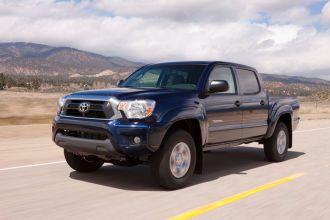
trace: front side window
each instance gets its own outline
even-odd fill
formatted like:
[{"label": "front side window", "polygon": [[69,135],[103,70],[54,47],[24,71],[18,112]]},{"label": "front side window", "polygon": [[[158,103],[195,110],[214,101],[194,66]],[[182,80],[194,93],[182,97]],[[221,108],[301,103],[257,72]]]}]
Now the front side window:
[{"label": "front side window", "polygon": [[121,85],[122,87],[145,88],[171,88],[175,89],[196,90],[199,80],[203,72],[207,65],[155,65],[153,66],[148,66],[137,71],[127,78]]},{"label": "front side window", "polygon": [[256,75],[253,71],[242,69],[236,69],[238,79],[240,88],[243,94],[255,94],[259,92],[260,91],[260,87]]},{"label": "front side window", "polygon": [[229,94],[235,94],[236,92],[236,88],[234,79],[233,74],[231,68],[227,67],[223,67],[219,66],[220,67],[215,67],[212,71],[209,77],[208,83],[210,84],[213,80],[224,80],[228,82],[229,88],[226,92],[222,92],[220,93]]}]

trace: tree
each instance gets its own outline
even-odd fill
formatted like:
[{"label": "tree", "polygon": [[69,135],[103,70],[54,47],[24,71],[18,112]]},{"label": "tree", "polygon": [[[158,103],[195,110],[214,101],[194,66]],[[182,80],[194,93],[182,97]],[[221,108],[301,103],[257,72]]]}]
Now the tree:
[{"label": "tree", "polygon": [[41,86],[41,80],[39,78],[35,78],[32,80],[31,87],[33,90],[39,90]]},{"label": "tree", "polygon": [[7,88],[9,88],[17,86],[17,84],[15,80],[11,77],[10,76],[6,76],[5,79],[6,83],[5,83]]},{"label": "tree", "polygon": [[6,78],[4,74],[2,73],[0,73],[0,90],[4,90],[6,86]]}]

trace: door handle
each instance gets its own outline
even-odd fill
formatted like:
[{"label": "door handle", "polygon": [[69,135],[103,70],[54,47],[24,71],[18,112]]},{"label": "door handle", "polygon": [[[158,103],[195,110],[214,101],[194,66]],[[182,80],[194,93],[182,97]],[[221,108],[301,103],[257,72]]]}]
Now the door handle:
[{"label": "door handle", "polygon": [[261,100],[260,103],[261,105],[265,105],[265,101],[263,100]]},{"label": "door handle", "polygon": [[238,108],[241,104],[241,103],[238,99],[236,102],[235,100],[235,104]]}]

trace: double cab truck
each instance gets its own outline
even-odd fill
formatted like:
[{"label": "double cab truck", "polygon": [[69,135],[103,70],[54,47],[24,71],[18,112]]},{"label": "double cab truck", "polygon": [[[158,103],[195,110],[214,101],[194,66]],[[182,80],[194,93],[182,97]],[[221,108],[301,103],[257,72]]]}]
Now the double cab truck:
[{"label": "double cab truck", "polygon": [[257,142],[264,145],[264,153],[267,160],[275,162],[283,161],[286,157],[288,149],[292,147],[292,131],[297,127],[299,120],[299,103],[295,98],[287,97],[272,97],[267,95],[264,89],[261,77],[255,69],[248,66],[225,62],[213,62],[200,61],[196,62],[177,62],[146,65],[138,69],[126,79],[119,82],[117,88],[77,92],[63,96],[59,101],[57,114],[54,119],[52,129],[54,142],[64,149],[64,156],[69,166],[79,172],[89,172],[96,171],[105,163],[121,166],[132,166],[140,164],[149,164],[153,175],[157,183],[168,189],[176,189],[186,186],[194,173],[201,173],[203,162],[203,153],[226,146],[235,146],[253,142]]}]

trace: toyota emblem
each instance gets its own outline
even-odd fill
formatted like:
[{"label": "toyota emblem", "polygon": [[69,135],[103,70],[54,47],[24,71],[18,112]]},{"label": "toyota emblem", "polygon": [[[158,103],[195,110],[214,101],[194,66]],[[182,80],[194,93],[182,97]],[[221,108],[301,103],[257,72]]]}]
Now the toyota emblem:
[{"label": "toyota emblem", "polygon": [[80,113],[87,113],[89,111],[90,107],[90,103],[85,102],[81,102],[83,103],[80,103],[78,109]]}]

